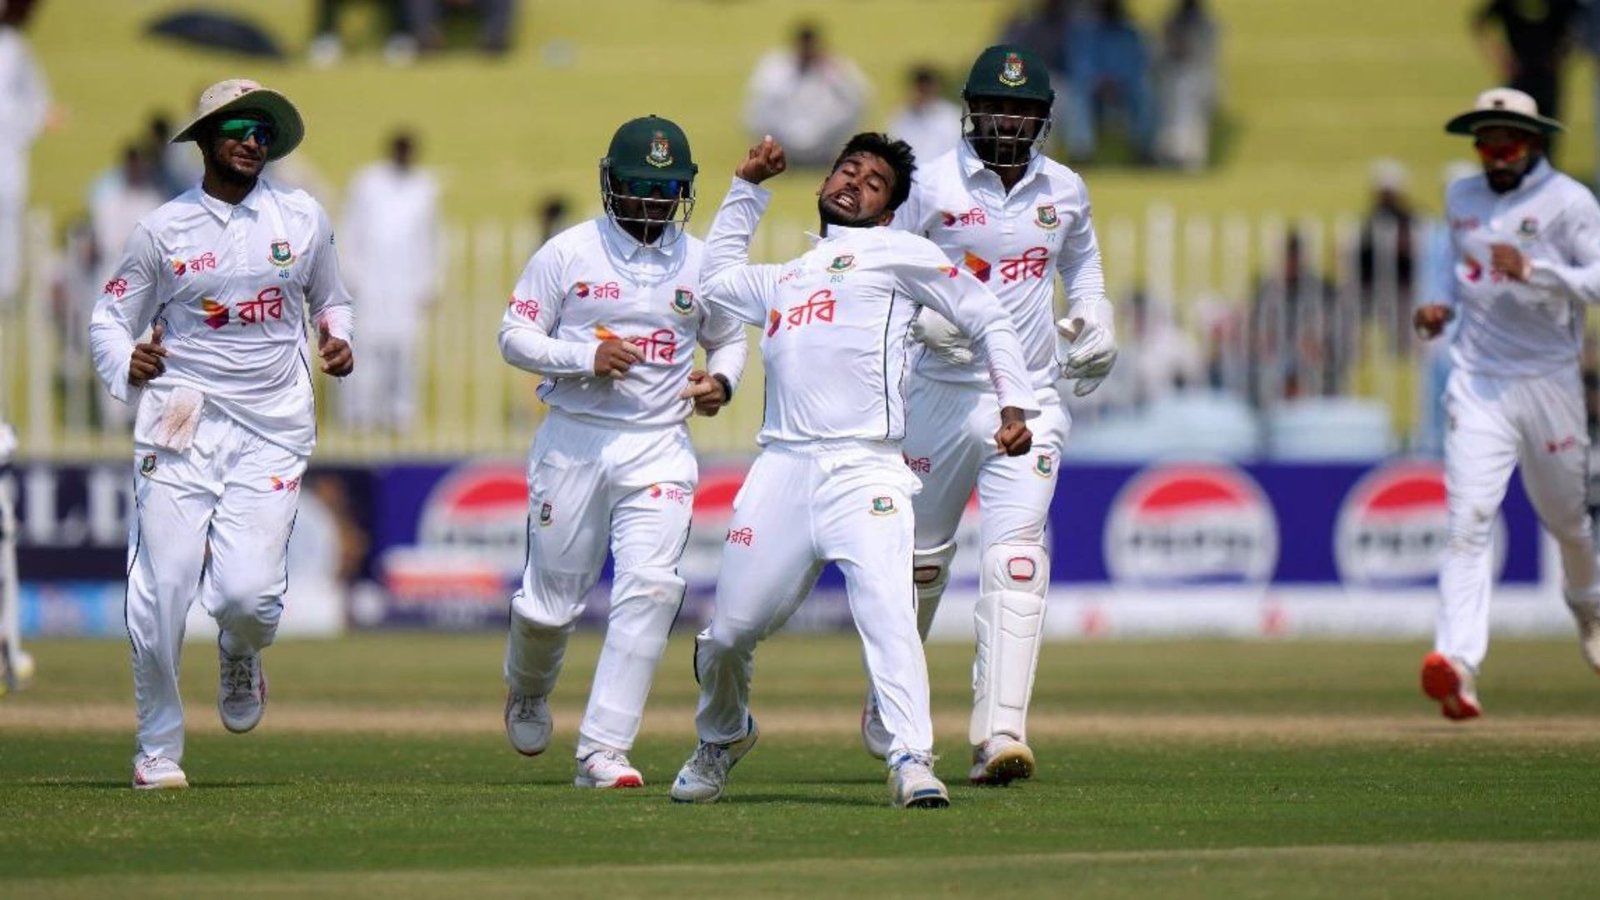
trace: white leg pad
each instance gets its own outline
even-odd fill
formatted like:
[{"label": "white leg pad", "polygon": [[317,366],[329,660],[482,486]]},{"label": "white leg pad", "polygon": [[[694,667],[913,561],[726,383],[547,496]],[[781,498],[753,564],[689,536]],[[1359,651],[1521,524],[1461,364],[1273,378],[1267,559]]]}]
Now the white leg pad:
[{"label": "white leg pad", "polygon": [[1049,571],[1049,559],[1041,544],[995,544],[984,551],[979,596],[975,616],[977,646],[973,670],[974,704],[968,739],[975,746],[1001,733],[1026,741],[1026,718],[1042,638]]},{"label": "white leg pad", "polygon": [[956,544],[952,541],[927,550],[918,549],[913,552],[913,576],[917,600],[918,626],[920,638],[925,642],[949,579],[951,563],[956,553]]}]

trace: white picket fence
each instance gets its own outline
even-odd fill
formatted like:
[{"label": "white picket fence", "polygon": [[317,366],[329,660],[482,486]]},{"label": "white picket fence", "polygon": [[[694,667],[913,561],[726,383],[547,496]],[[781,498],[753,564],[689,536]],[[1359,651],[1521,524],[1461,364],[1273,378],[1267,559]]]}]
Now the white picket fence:
[{"label": "white picket fence", "polygon": [[[1140,220],[1114,217],[1098,224],[1110,296],[1119,303],[1121,341],[1138,340],[1123,301],[1138,287],[1150,298],[1150,315],[1189,333],[1204,347],[1216,336],[1220,387],[1243,394],[1255,392],[1263,409],[1283,395],[1284,368],[1261,358],[1245,327],[1261,274],[1280,270],[1288,232],[1298,232],[1309,265],[1339,286],[1331,307],[1263,288],[1263,321],[1282,324],[1286,305],[1301,302],[1300,325],[1341,348],[1336,385],[1317,367],[1298,387],[1310,394],[1359,393],[1384,399],[1403,423],[1418,400],[1403,374],[1416,364],[1396,276],[1394,229],[1377,230],[1376,284],[1364,315],[1357,276],[1358,217],[1317,217],[1180,215],[1156,205]],[[491,220],[445,226],[445,288],[430,314],[417,360],[424,377],[416,426],[407,434],[361,433],[344,429],[330,408],[338,389],[318,375],[320,458],[356,461],[491,454],[521,456],[543,412],[534,392],[537,379],[502,362],[495,336],[507,295],[537,240],[530,225]],[[105,420],[98,410],[106,402],[86,359],[86,323],[99,289],[93,278],[68,262],[82,249],[56,240],[54,222],[37,211],[29,218],[26,259],[47,262],[27,272],[25,292],[16,307],[0,311],[0,411],[15,425],[25,458],[116,458],[130,451],[127,422]],[[734,405],[715,419],[696,419],[692,425],[697,445],[705,454],[751,454],[762,411],[760,367],[753,353],[750,371]],[[751,257],[765,262],[790,258],[804,251],[813,222],[768,222],[758,234]],[[1297,336],[1278,332],[1269,343],[1279,347],[1296,342]],[[1418,249],[1427,243],[1427,228],[1412,236]]]}]

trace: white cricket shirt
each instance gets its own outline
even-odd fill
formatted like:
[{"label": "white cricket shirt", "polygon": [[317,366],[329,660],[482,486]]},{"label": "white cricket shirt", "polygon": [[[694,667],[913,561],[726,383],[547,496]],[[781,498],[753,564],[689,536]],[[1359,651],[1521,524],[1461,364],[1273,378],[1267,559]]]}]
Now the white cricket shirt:
[{"label": "white cricket shirt", "polygon": [[[1446,212],[1454,255],[1452,298],[1460,323],[1451,349],[1453,365],[1467,371],[1498,376],[1538,376],[1579,365],[1586,304],[1600,302],[1600,205],[1583,185],[1540,160],[1515,190],[1502,195],[1490,190],[1485,176],[1477,174],[1454,181],[1446,190]],[[1522,284],[1490,269],[1490,245],[1497,243],[1514,244],[1531,262],[1531,278]]]},{"label": "white cricket shirt", "polygon": [[842,439],[900,442],[905,432],[905,383],[910,323],[923,303],[948,318],[986,350],[1001,406],[1014,406],[1033,413],[1038,409],[1014,326],[993,297],[972,274],[949,264],[937,247],[920,236],[883,227],[851,228],[832,226],[807,254],[782,265],[747,265],[748,244],[771,196],[766,190],[736,177],[710,229],[704,276],[707,300],[743,321],[763,328],[761,346],[766,372],[766,409],[759,444]]},{"label": "white cricket shirt", "polygon": [[[499,345],[506,362],[545,377],[538,394],[552,407],[577,416],[639,426],[679,424],[693,413],[693,403],[677,396],[688,384],[697,344],[707,349],[707,372],[723,375],[736,388],[748,352],[742,324],[707,307],[699,293],[704,243],[686,234],[663,246],[641,244],[603,215],[571,227],[552,238],[533,255],[514,288],[499,331]],[[611,337],[637,345],[644,356],[621,379],[593,375],[598,344]]]},{"label": "white cricket shirt", "polygon": [[148,383],[152,389],[185,385],[204,394],[208,403],[264,438],[304,456],[315,444],[315,410],[309,369],[316,350],[308,345],[307,302],[313,323],[326,323],[332,335],[350,341],[354,321],[350,298],[340,281],[332,227],[322,207],[305,192],[282,190],[264,179],[236,206],[207,195],[198,185],[146,216],[136,227],[122,259],[96,302],[88,331],[96,372],[113,397],[130,403],[139,394],[127,381],[135,338],[156,320],[163,324],[166,372]]},{"label": "white cricket shirt", "polygon": [[[1059,380],[1054,276],[1058,274],[1069,298],[1068,313],[1113,329],[1113,314],[1105,295],[1104,280],[1087,187],[1078,173],[1042,155],[1035,157],[1008,194],[998,175],[986,168],[964,139],[955,149],[916,169],[911,196],[896,213],[891,226],[926,236],[944,252],[949,261],[971,273],[997,297],[1016,326],[1034,389],[1049,388]],[[920,353],[915,373],[943,381],[986,382],[986,363],[977,351],[972,365],[959,366],[930,353]]]}]

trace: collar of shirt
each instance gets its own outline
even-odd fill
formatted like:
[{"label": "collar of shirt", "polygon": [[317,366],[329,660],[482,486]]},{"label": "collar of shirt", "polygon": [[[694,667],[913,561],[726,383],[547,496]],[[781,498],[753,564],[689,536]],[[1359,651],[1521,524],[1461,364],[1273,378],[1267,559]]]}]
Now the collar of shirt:
[{"label": "collar of shirt", "polygon": [[203,184],[197,188],[201,205],[210,212],[223,224],[227,224],[236,209],[242,208],[254,214],[258,209],[262,198],[268,190],[266,180],[258,178],[254,188],[237,204],[230,204],[211,195],[204,190]]},{"label": "collar of shirt", "polygon": [[849,226],[829,223],[826,227],[826,234],[820,234],[809,232],[804,232],[805,237],[809,239],[815,247],[827,242],[837,240],[843,240],[866,233],[883,226]]},{"label": "collar of shirt", "polygon": [[608,216],[602,215],[600,219],[599,230],[610,252],[624,261],[631,263],[654,262],[665,265],[677,258],[685,241],[682,231],[669,243],[644,244],[625,231]]},{"label": "collar of shirt", "polygon": [[1551,177],[1554,170],[1547,157],[1540,157],[1532,166],[1516,189],[1501,196],[1507,198],[1521,196],[1536,190]]},{"label": "collar of shirt", "polygon": [[[1009,196],[999,175],[989,170],[971,147],[970,142],[964,135],[957,145],[958,162],[965,179],[970,183],[986,180],[1002,197]],[[1028,185],[1031,180],[1037,176],[1043,165],[1044,154],[1035,154],[1025,169],[1023,175],[1011,189],[1010,194],[1016,193]]]}]

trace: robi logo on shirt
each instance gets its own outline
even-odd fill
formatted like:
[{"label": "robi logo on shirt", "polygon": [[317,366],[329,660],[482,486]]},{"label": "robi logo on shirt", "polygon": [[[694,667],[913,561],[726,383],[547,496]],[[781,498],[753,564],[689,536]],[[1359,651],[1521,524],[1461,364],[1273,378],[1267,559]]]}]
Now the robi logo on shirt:
[{"label": "robi logo on shirt", "polygon": [[260,291],[254,298],[235,304],[231,307],[212,298],[201,298],[201,309],[205,324],[213,330],[221,329],[233,320],[232,314],[236,311],[238,324],[244,326],[282,319],[285,300],[284,292],[280,287],[272,286]]},{"label": "robi logo on shirt", "polygon": [[592,296],[596,299],[620,299],[620,284],[614,281],[601,283],[581,282],[575,284],[574,292],[577,297],[585,299]]}]

